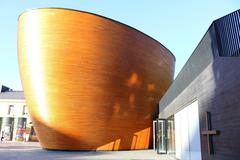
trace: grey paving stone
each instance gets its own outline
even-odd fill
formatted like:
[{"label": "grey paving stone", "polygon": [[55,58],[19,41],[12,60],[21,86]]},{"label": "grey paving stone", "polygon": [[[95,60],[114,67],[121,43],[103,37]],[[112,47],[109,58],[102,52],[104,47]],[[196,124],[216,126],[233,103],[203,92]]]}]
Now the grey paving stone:
[{"label": "grey paving stone", "polygon": [[152,150],[148,150],[126,151],[59,151],[45,150],[40,147],[39,143],[33,142],[4,142],[0,143],[0,160],[55,160],[174,160],[176,159],[168,155],[160,155],[156,154],[156,152]]}]

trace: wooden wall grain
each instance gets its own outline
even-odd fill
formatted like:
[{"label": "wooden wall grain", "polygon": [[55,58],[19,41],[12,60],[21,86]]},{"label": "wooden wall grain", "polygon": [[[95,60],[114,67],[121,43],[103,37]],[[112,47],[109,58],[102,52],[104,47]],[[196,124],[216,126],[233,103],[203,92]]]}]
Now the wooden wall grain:
[{"label": "wooden wall grain", "polygon": [[48,8],[32,10],[24,13],[19,17],[18,36],[18,49],[21,78],[25,95],[31,118],[35,127],[40,142],[43,148],[53,149],[80,150],[114,150],[137,149],[146,149],[152,146],[152,121],[157,110],[157,103],[172,82],[174,70],[174,57],[166,48],[156,41],[144,34],[130,27],[106,18],[92,14],[78,11]]}]

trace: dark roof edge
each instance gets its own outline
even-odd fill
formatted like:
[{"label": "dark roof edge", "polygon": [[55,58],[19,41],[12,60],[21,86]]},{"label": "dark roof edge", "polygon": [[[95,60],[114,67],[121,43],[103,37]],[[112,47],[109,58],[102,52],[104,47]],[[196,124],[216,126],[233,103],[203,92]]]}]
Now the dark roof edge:
[{"label": "dark roof edge", "polygon": [[201,42],[204,38],[207,33],[210,29],[215,23],[217,21],[225,17],[226,16],[227,16],[235,12],[239,11],[240,13],[240,9],[234,11],[230,13],[229,13],[226,15],[220,17],[216,19],[211,22],[209,27],[208,28],[205,32],[205,33],[200,40],[197,45],[194,49],[190,56],[181,69],[175,79],[177,79],[178,76],[187,63],[191,58],[194,53],[200,44]]},{"label": "dark roof edge", "polygon": [[188,63],[195,52],[204,38],[205,36],[208,32],[209,31],[213,24],[213,21],[211,24],[206,31],[205,30],[204,36],[202,36],[200,40],[197,44],[197,46],[196,46],[191,54],[181,69],[178,74],[175,78],[175,80],[178,78],[180,74],[183,69],[184,67],[185,69],[185,67]]},{"label": "dark roof edge", "polygon": [[228,16],[233,13],[236,12],[240,12],[240,9],[238,9],[236,10],[231,12],[225,15],[218,18],[213,21],[213,23],[214,23],[219,20],[223,19],[224,17]]},{"label": "dark roof edge", "polygon": [[18,20],[24,13],[29,12],[34,10],[49,9],[59,9],[72,11],[84,13],[96,16],[112,21],[116,23],[118,23],[122,25],[130,28],[140,33],[158,43],[163,47],[169,51],[170,55],[172,55],[172,56],[175,62],[176,60],[176,59],[174,55],[170,50],[157,40],[143,32],[131,26],[126,24],[110,18],[100,15],[98,15],[98,14],[85,11],[81,11],[76,9],[63,8],[59,7],[45,7],[43,8],[36,8],[28,9],[22,12],[18,17]]}]

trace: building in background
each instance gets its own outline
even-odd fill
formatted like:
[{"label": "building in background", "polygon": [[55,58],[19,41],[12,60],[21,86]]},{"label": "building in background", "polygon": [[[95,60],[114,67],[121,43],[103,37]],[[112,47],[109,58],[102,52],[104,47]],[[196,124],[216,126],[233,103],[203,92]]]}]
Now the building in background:
[{"label": "building in background", "polygon": [[159,118],[156,124],[157,136],[157,148],[160,153],[170,153],[175,154],[176,158],[183,160],[233,160],[240,159],[240,137],[240,66],[240,9],[213,22],[208,30],[196,48],[193,53],[180,72],[173,83],[160,101],[159,106]]},{"label": "building in background", "polygon": [[0,131],[1,139],[5,141],[36,141],[37,139],[35,132],[33,128],[31,120],[28,113],[27,107],[26,105],[23,91],[13,91],[9,88],[5,86],[1,85],[3,86],[0,86],[1,91],[0,94]]}]

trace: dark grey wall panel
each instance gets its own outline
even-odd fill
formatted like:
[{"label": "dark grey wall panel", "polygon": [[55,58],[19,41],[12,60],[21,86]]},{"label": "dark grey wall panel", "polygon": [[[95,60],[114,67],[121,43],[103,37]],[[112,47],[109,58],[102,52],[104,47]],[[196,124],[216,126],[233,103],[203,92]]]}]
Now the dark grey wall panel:
[{"label": "dark grey wall panel", "polygon": [[240,70],[237,68],[240,68],[240,58],[228,57],[220,57],[215,59],[215,61],[207,66],[203,72],[179,95],[169,104],[167,108],[162,111],[159,116],[161,118],[166,118],[172,115],[186,106],[193,101],[197,99],[199,107],[200,127],[200,131],[204,131],[206,126],[205,125],[205,112],[207,111],[211,113],[212,129],[220,130],[220,135],[214,136],[213,137],[214,155],[209,155],[207,152],[207,140],[205,136],[201,135],[202,160],[235,160],[240,159],[240,137],[239,139],[240,131],[240,91],[239,93],[240,85]]},{"label": "dark grey wall panel", "polygon": [[206,67],[208,65],[213,61],[214,57],[217,57],[219,53],[218,52],[218,47],[215,35],[215,30],[213,25],[211,25],[209,29],[196,48],[191,56],[186,63],[183,68],[178,75],[175,80],[159,103],[159,108],[160,112],[176,97],[197,77]]}]

